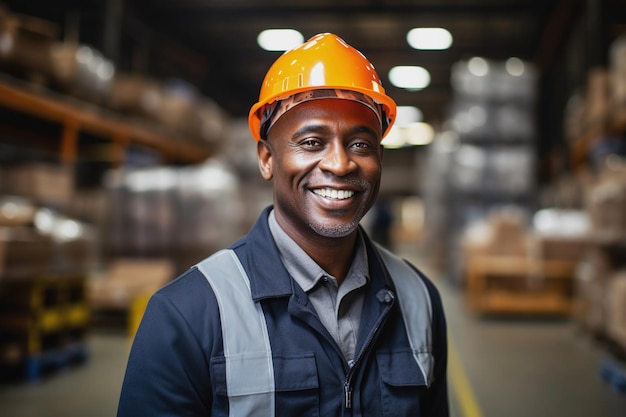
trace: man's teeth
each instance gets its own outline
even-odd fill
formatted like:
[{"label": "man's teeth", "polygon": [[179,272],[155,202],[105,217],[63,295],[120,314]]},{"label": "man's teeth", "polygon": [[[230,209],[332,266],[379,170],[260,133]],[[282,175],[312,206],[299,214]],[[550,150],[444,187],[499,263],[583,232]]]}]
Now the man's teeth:
[{"label": "man's teeth", "polygon": [[316,194],[326,198],[337,199],[341,200],[349,198],[354,195],[354,191],[345,190],[327,189],[315,189],[314,192]]}]

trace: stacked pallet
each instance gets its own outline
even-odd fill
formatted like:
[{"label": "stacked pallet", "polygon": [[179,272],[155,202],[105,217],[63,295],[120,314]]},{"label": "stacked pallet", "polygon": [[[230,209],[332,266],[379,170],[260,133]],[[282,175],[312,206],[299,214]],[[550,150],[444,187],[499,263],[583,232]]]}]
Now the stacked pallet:
[{"label": "stacked pallet", "polygon": [[606,163],[596,177],[591,180],[585,191],[585,204],[590,217],[591,228],[589,249],[581,259],[576,275],[574,321],[581,332],[600,344],[606,353],[600,368],[600,374],[612,387],[621,392],[626,392],[626,163]]},{"label": "stacked pallet", "polygon": [[81,274],[70,275],[44,275],[12,280],[5,280],[0,287],[0,345],[2,349],[0,360],[4,366],[18,366],[23,368],[28,379],[37,378],[48,370],[67,366],[72,363],[84,361],[87,357],[87,350],[85,340],[89,324],[89,309],[85,293],[86,276]]},{"label": "stacked pallet", "polygon": [[69,194],[51,192],[49,185],[59,178],[66,178],[65,171],[48,166],[26,166],[4,167],[0,173],[1,184],[0,189],[0,367],[2,376],[15,374],[7,370],[17,371],[22,378],[35,379],[48,370],[56,369],[87,359],[85,337],[89,329],[90,311],[86,294],[87,277],[90,271],[95,238],[86,225],[58,214],[55,208],[61,208],[69,199]]},{"label": "stacked pallet", "polygon": [[593,243],[592,248],[582,260],[577,279],[577,306],[575,318],[579,327],[594,337],[606,341],[617,354],[626,360],[626,163],[606,167],[589,186],[586,192],[586,204],[591,219]]}]

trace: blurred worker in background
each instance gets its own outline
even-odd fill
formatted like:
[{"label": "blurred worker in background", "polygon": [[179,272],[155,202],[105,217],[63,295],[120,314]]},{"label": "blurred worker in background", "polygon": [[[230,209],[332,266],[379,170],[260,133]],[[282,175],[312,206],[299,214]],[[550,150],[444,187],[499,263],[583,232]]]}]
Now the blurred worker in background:
[{"label": "blurred worker in background", "polygon": [[371,238],[378,243],[387,249],[392,250],[392,235],[391,230],[393,223],[393,215],[391,205],[387,198],[379,198],[372,209],[373,213],[373,218],[371,221]]},{"label": "blurred worker in background", "polygon": [[249,113],[249,126],[257,144],[259,167],[263,178],[274,183],[273,205],[265,209],[249,233],[230,247],[205,259],[156,293],[149,302],[131,350],[118,409],[118,417],[163,416],[448,416],[446,326],[441,301],[435,286],[414,267],[372,241],[358,224],[377,199],[382,169],[382,139],[393,124],[397,105],[386,95],[374,68],[361,53],[333,34],[320,34],[278,58],[266,75],[258,101]]}]

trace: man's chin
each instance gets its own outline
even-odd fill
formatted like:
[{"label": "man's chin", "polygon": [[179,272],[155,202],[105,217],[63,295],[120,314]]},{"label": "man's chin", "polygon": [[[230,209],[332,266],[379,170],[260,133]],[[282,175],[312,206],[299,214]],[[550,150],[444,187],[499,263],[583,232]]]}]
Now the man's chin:
[{"label": "man's chin", "polygon": [[354,221],[347,223],[334,224],[330,223],[310,223],[309,227],[313,230],[319,235],[328,238],[342,238],[348,236],[354,232],[358,227],[359,222],[355,220]]}]

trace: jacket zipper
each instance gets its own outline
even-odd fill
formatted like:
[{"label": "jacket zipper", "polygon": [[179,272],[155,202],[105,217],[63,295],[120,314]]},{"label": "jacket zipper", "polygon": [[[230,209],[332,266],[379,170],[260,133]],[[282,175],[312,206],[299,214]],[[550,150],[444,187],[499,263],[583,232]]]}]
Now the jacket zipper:
[{"label": "jacket zipper", "polygon": [[388,304],[386,309],[382,312],[381,318],[376,325],[374,329],[370,334],[364,348],[354,361],[353,366],[349,370],[344,383],[344,403],[345,409],[352,409],[352,386],[351,381],[355,371],[354,371],[361,360],[371,348],[373,342],[382,326],[386,321],[389,312],[395,300],[395,296],[390,304]]}]

